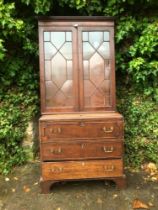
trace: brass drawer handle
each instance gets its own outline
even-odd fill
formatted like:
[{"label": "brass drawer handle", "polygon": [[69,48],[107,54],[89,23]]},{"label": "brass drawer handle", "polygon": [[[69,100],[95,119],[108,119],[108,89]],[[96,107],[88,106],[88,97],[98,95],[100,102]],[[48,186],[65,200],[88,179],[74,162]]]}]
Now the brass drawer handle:
[{"label": "brass drawer handle", "polygon": [[56,149],[50,149],[50,153],[57,154],[61,154],[62,153],[62,149],[60,148]]},{"label": "brass drawer handle", "polygon": [[105,127],[105,125],[102,129],[104,133],[112,133],[114,129],[114,127],[113,126],[109,127]]},{"label": "brass drawer handle", "polygon": [[106,172],[111,172],[115,170],[115,169],[114,165],[107,165],[109,166],[104,166],[105,173]]},{"label": "brass drawer handle", "polygon": [[53,134],[61,133],[61,128],[59,127],[57,128],[50,128],[50,132]]},{"label": "brass drawer handle", "polygon": [[63,170],[64,169],[59,167],[55,167],[49,170],[51,171],[49,172],[54,173],[61,173]]},{"label": "brass drawer handle", "polygon": [[114,147],[113,146],[109,147],[103,146],[103,151],[106,153],[112,153],[114,151]]},{"label": "brass drawer handle", "polygon": [[44,137],[45,137],[46,129],[47,128],[42,126],[41,129],[41,136]]}]

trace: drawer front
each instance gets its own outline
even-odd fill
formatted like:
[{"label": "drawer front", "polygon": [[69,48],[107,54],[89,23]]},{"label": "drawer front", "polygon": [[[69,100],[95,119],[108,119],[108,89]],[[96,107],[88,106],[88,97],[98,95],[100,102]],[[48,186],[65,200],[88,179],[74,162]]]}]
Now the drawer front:
[{"label": "drawer front", "polygon": [[78,179],[95,178],[114,177],[122,176],[123,172],[123,164],[121,159],[117,159],[115,160],[108,160],[88,161],[74,161],[56,162],[52,162],[42,163],[42,174],[43,180],[65,180]]},{"label": "drawer front", "polygon": [[107,122],[87,122],[81,121],[83,122],[77,122],[57,123],[44,123],[40,126],[41,132],[41,140],[44,141],[53,138],[100,138],[122,138],[123,136],[123,122],[121,121]]},{"label": "drawer front", "polygon": [[122,142],[102,142],[96,141],[98,142],[77,142],[73,143],[69,142],[65,143],[45,143],[41,144],[41,159],[44,160],[66,160],[85,159],[92,159],[107,158],[112,157],[117,158],[122,156],[123,148]]}]

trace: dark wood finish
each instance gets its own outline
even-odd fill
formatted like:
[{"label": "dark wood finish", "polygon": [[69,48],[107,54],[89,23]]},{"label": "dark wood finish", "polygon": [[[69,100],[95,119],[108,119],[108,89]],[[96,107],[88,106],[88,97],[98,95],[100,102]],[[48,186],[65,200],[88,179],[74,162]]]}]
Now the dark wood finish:
[{"label": "dark wood finish", "polygon": [[[114,43],[113,39],[114,35],[114,32],[112,27],[89,27],[85,26],[87,27],[79,27],[78,30],[78,34],[79,40],[78,38],[79,54],[79,65],[80,73],[79,77],[81,82],[80,83],[80,110],[83,111],[110,110],[114,110],[116,109],[115,104],[115,82],[116,81],[111,78],[115,78],[115,73],[114,68],[115,70],[114,57]],[[109,80],[104,80],[105,73],[103,72],[105,68],[100,72],[98,71],[100,70],[99,63],[101,63],[102,58],[96,49],[95,51],[96,53],[92,54],[91,58],[94,57],[93,62],[91,67],[92,68],[94,73],[90,72],[92,78],[90,79],[91,83],[87,83],[90,85],[84,85],[84,75],[83,58],[82,54],[83,54],[82,33],[83,32],[94,32],[96,31],[102,32],[107,31],[110,35],[109,39],[110,51],[110,56],[108,60],[107,58],[107,62],[109,62],[110,68],[110,75]],[[109,82],[109,101],[110,99],[109,104],[104,103],[106,104],[103,105],[103,100],[97,101],[97,105],[93,102],[95,102],[94,98],[92,104],[88,106],[85,105],[84,96],[84,89],[88,90],[87,92],[91,95],[93,91],[93,88],[96,88],[96,90],[101,89],[98,87],[102,85],[100,84],[103,83],[103,80]],[[102,91],[98,92],[102,95],[98,96],[103,99],[104,99],[104,94],[106,93]],[[95,57],[94,58],[95,54],[97,55],[98,54],[100,56]],[[104,66],[106,64],[105,63],[106,59],[104,62]],[[97,72],[94,72],[94,68],[95,70]],[[95,96],[96,94],[92,95]]]},{"label": "dark wood finish", "polygon": [[108,141],[110,142],[104,141],[98,141],[98,140],[94,142],[90,141],[89,142],[85,141],[75,141],[74,139],[74,142],[65,142],[65,141],[58,143],[59,142],[49,143],[45,143],[41,144],[41,158],[43,161],[54,160],[69,160],[86,159],[115,158],[121,158],[123,150],[122,145],[122,141],[118,142],[114,141]]},{"label": "dark wood finish", "polygon": [[43,194],[47,194],[51,192],[51,188],[53,184],[54,185],[57,181],[47,180],[49,181],[43,181],[42,177],[40,180],[41,193]]},{"label": "dark wood finish", "polygon": [[[61,181],[62,180],[58,180],[54,181],[50,180],[43,181],[42,177],[40,180],[41,192],[43,194],[47,194],[52,192],[53,185]],[[123,189],[127,187],[126,178],[126,176],[124,175],[120,177],[106,177],[106,181],[109,180],[114,182],[119,189]],[[99,178],[101,177],[97,178],[99,180],[105,180],[105,178]],[[95,178],[94,179],[90,178],[91,179],[85,179],[84,177],[84,180],[94,180]],[[75,181],[73,180],[65,180],[68,181]],[[79,180],[74,180],[77,181]]]},{"label": "dark wood finish", "polygon": [[119,189],[123,189],[127,187],[126,176],[124,175],[121,177],[116,177],[112,179],[116,184],[116,185]]},{"label": "dark wood finish", "polygon": [[68,17],[57,17],[39,18],[39,37],[40,73],[41,111],[42,115],[39,121],[41,169],[42,173],[41,184],[42,193],[49,193],[53,184],[62,180],[103,179],[113,180],[120,189],[126,185],[126,181],[123,170],[123,151],[124,125],[123,116],[116,111],[115,80],[115,64],[114,41],[114,22],[112,18],[108,17]]},{"label": "dark wood finish", "polygon": [[85,119],[89,120],[97,120],[99,117],[100,121],[107,120],[105,121],[118,120],[116,121],[121,120],[123,121],[123,116],[117,112],[111,112],[107,111],[109,112],[80,112],[65,114],[60,113],[56,114],[57,113],[50,115],[42,115],[39,120],[41,121],[39,122],[46,122],[44,121],[50,122],[55,120],[60,122],[62,118],[62,121],[70,121],[74,120],[77,121]]},{"label": "dark wood finish", "polygon": [[[86,22],[84,21],[75,23],[70,21],[58,22],[47,21],[42,24],[42,22],[39,22],[39,31],[40,53],[40,71],[41,73],[40,77],[41,87],[41,110],[42,114],[49,114],[53,112],[62,112],[87,111],[106,111],[115,110],[115,80],[111,78],[115,77],[114,54],[113,27],[107,25],[114,23],[112,21],[104,22],[105,21],[93,22],[94,21]],[[49,70],[45,68],[46,57],[44,52],[45,50],[44,44],[49,42],[51,49],[56,51],[50,61],[51,68],[51,72],[56,71],[53,65],[53,61],[54,57],[56,62],[58,53],[61,61],[64,66],[64,59],[60,51],[62,47],[59,49],[54,46],[52,38],[51,37],[49,41],[44,39],[44,33],[48,33],[59,32],[72,32],[72,52],[73,74],[73,79],[72,77],[73,84],[72,88],[73,94],[74,104],[73,106],[65,96],[64,87],[69,88],[67,87],[66,78],[65,81],[62,74],[58,79],[63,80],[59,83],[54,76],[53,78],[53,72],[51,77],[50,84],[54,91],[54,99],[52,103],[58,99],[58,106],[47,106],[46,99],[47,93],[46,89],[46,85],[45,72]],[[109,57],[105,59],[98,53],[96,54],[96,58],[91,59],[91,65],[94,66],[93,63],[97,58],[99,59],[96,64],[96,70],[102,68],[102,74],[96,75],[95,69],[93,66],[93,70],[94,74],[93,77],[90,81],[89,86],[84,88],[83,81],[83,61],[82,33],[83,31],[92,32],[98,31],[103,33],[108,31],[109,35],[109,41],[102,40],[101,44],[102,43],[109,43]],[[110,73],[109,84],[110,92],[106,97],[104,90],[101,90],[103,81],[102,77],[104,67],[99,64],[100,60],[109,62],[110,68]],[[90,92],[91,98],[91,103],[90,107],[85,106],[84,93],[84,89],[89,90],[93,88],[94,93]],[[95,51],[104,49],[104,46],[100,44],[99,48],[94,49],[94,45],[90,47]],[[60,69],[63,69],[62,72],[66,71],[65,67],[61,64]],[[96,78],[100,78],[101,79],[94,82],[95,77]],[[91,56],[93,57],[93,52],[91,52]],[[66,42],[66,39],[61,45]],[[93,36],[91,40],[95,38]],[[91,42],[89,46],[93,44]],[[95,40],[94,44],[97,42]],[[60,94],[58,97],[58,93]],[[47,50],[50,51],[50,49]],[[70,106],[67,105],[70,104]]]},{"label": "dark wood finish", "polygon": [[[40,57],[40,78],[41,90],[40,88],[41,96],[41,112],[43,113],[47,112],[45,113],[60,112],[58,111],[65,112],[73,112],[78,110],[78,91],[77,86],[78,82],[77,67],[77,61],[76,54],[77,56],[75,44],[77,41],[76,29],[73,27],[64,27],[60,26],[62,27],[43,27],[39,28],[39,39],[40,45],[39,43]],[[61,105],[60,104],[56,106],[47,106],[46,103],[46,83],[45,72],[49,70],[45,68],[45,61],[49,62],[52,67],[51,69],[53,69],[52,60],[46,59],[45,60],[44,51],[44,32],[52,32],[50,31],[57,32],[71,32],[72,34],[72,67],[73,71],[72,78],[73,84],[72,88],[73,102],[73,106],[66,103],[68,99],[64,98],[63,99]],[[63,74],[59,77],[63,82],[62,86],[60,81],[59,85],[55,81],[49,81],[53,83],[52,88],[53,89],[54,88],[56,93],[55,97],[56,95],[59,99],[58,95],[57,95],[61,88],[64,88],[64,84],[66,84],[66,78],[64,83],[63,79]],[[52,50],[55,49],[56,50],[56,54],[59,54],[61,58],[62,57],[61,53],[54,47],[53,46]],[[62,92],[62,96],[66,95],[65,94],[64,89]],[[50,43],[47,40],[46,43]],[[51,78],[52,80],[52,76],[50,76]],[[59,62],[61,62],[60,59]]]},{"label": "dark wood finish", "polygon": [[110,160],[101,160],[81,161],[72,161],[56,162],[52,162],[42,163],[42,176],[44,181],[47,180],[68,180],[83,179],[94,178],[119,177],[122,175],[123,171],[123,167],[122,160],[120,159],[112,159]]},{"label": "dark wood finish", "polygon": [[[91,113],[87,114],[87,113],[82,114],[76,113],[78,114],[68,114],[50,115],[42,116],[40,119],[41,142],[50,142],[52,138],[55,139],[55,138],[64,139],[68,138],[68,142],[69,141],[73,138],[83,138],[84,140],[87,138],[97,138],[110,139],[108,138],[115,139],[123,139],[123,121],[122,116],[118,113],[110,112],[112,113],[109,112],[105,113]],[[68,128],[71,126],[71,129]]]},{"label": "dark wood finish", "polygon": [[[111,122],[102,122],[96,121],[86,122],[83,120],[78,122],[74,121],[65,123],[59,123],[53,122],[55,123],[46,123],[42,126],[41,130],[43,130],[42,135],[43,137],[47,137],[47,139],[54,138],[85,138],[111,138],[123,138],[123,129],[122,131],[123,126],[123,122],[119,121]],[[71,126],[71,131],[70,129]]]},{"label": "dark wood finish", "polygon": [[113,20],[117,19],[114,17],[108,16],[110,17],[106,16],[39,16],[37,17],[39,21],[61,21],[59,20],[66,21],[72,21],[70,22],[75,21],[97,21],[95,22],[100,21],[98,22],[103,21],[110,21],[111,25],[113,22]]}]

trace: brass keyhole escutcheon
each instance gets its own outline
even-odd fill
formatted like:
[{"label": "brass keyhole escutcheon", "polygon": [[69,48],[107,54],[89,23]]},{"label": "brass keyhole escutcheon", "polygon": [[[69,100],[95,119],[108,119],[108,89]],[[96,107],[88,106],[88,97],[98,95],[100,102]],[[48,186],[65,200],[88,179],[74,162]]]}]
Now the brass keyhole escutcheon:
[{"label": "brass keyhole escutcheon", "polygon": [[84,149],[85,145],[85,144],[82,143],[81,145],[81,149]]},{"label": "brass keyhole escutcheon", "polygon": [[85,125],[85,123],[84,122],[80,122],[80,125],[79,123],[80,127],[84,127]]}]

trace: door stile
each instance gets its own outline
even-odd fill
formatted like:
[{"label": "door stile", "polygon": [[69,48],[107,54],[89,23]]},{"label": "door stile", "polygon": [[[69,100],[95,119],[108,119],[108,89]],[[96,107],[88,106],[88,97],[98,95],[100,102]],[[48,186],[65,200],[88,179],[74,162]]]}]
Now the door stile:
[{"label": "door stile", "polygon": [[73,41],[73,70],[74,86],[74,95],[75,99],[74,103],[75,101],[74,108],[75,110],[73,111],[78,111],[80,110],[79,105],[79,69],[78,54],[78,35],[77,28],[75,27],[72,29],[73,33],[73,37],[72,35]]},{"label": "door stile", "polygon": [[79,80],[79,105],[80,111],[84,111],[84,83],[83,85],[84,79],[83,64],[83,54],[82,39],[82,27],[79,27],[78,30],[78,55],[79,69],[78,67],[79,71],[79,78],[78,76]]}]

